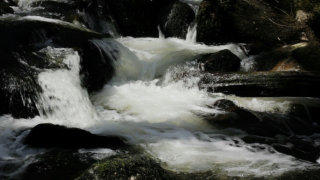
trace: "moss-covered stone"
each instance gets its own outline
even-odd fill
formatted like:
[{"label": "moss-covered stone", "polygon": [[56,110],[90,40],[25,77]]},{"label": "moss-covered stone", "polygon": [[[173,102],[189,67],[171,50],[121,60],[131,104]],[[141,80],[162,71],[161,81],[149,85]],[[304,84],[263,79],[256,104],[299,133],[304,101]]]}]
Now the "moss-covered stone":
[{"label": "moss-covered stone", "polygon": [[77,177],[84,171],[92,165],[96,161],[88,154],[81,154],[77,152],[71,151],[61,150],[57,149],[37,156],[34,162],[27,166],[26,170],[21,174],[21,179],[44,179],[53,180],[57,179],[66,180],[73,179]]}]

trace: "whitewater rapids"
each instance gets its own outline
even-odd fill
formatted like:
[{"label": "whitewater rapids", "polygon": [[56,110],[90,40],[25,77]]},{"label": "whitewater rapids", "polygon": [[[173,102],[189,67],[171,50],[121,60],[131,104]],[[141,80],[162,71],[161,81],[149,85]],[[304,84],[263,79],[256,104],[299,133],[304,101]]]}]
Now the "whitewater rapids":
[{"label": "whitewater rapids", "polygon": [[[244,133],[236,129],[218,130],[208,124],[203,120],[201,115],[218,113],[224,113],[206,106],[222,98],[228,98],[245,107],[255,107],[262,111],[271,111],[276,103],[272,100],[266,99],[245,99],[234,97],[227,97],[221,94],[210,94],[199,89],[197,85],[201,75],[196,65],[191,60],[199,54],[216,52],[223,49],[228,49],[244,60],[245,56],[238,45],[208,46],[174,38],[127,38],[120,38],[115,41],[109,39],[92,41],[97,45],[106,49],[112,46],[120,49],[120,57],[114,64],[116,71],[114,78],[99,92],[90,97],[86,91],[80,86],[79,66],[80,58],[77,52],[71,49],[55,48],[49,47],[41,50],[54,57],[63,55],[65,63],[70,69],[50,70],[41,73],[38,80],[44,91],[38,104],[39,108],[45,111],[50,111],[49,116],[41,115],[32,119],[15,119],[9,116],[0,116],[0,167],[9,163],[20,164],[20,170],[13,172],[4,172],[13,175],[22,170],[33,158],[37,154],[44,150],[34,150],[22,145],[21,140],[28,132],[20,130],[31,128],[40,123],[52,123],[72,127],[82,128],[96,134],[125,136],[133,144],[141,146],[155,158],[160,159],[163,164],[164,168],[180,172],[194,172],[213,171],[234,176],[259,176],[276,175],[290,170],[307,168],[309,164],[297,160],[292,157],[275,152],[266,146],[264,150],[254,148],[242,142],[240,138]],[[91,151],[97,154],[105,154],[106,156],[117,153],[107,149]],[[284,99],[279,108],[286,108],[286,103]]]}]

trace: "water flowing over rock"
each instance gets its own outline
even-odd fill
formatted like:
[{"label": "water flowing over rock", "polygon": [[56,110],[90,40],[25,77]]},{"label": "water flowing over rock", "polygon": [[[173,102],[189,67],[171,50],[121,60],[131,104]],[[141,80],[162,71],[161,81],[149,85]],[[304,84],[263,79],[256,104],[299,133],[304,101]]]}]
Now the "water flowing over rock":
[{"label": "water flowing over rock", "polygon": [[164,9],[160,16],[160,27],[162,31],[166,37],[174,37],[185,38],[187,34],[188,27],[192,24],[195,18],[195,16],[194,12],[191,7],[187,4],[180,2],[176,2]]}]

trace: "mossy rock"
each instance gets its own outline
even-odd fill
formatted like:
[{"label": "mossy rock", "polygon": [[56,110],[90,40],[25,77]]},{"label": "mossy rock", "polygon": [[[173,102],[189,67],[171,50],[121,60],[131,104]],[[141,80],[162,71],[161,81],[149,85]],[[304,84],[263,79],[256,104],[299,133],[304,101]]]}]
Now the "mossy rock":
[{"label": "mossy rock", "polygon": [[73,179],[77,177],[84,171],[92,165],[96,160],[91,157],[90,154],[83,154],[73,151],[69,151],[57,149],[39,155],[35,157],[35,162],[34,162],[27,166],[26,170],[22,174],[20,179],[42,179],[53,180],[57,179],[66,180]]}]

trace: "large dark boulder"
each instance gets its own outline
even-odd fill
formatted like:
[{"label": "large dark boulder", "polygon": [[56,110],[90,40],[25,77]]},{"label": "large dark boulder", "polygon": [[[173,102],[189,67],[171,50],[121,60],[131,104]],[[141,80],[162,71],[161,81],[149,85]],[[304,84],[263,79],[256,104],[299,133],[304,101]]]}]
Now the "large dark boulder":
[{"label": "large dark boulder", "polygon": [[208,73],[204,75],[204,76],[199,83],[200,88],[206,88],[210,92],[219,92],[227,94],[231,94],[244,97],[279,97],[283,96],[288,97],[319,97],[320,86],[317,85],[320,83],[320,77],[318,73],[304,72],[254,72],[250,73],[216,73],[212,74]]},{"label": "large dark boulder", "polygon": [[207,44],[226,43],[230,42],[253,43],[261,43],[265,45],[265,47],[271,47],[288,43],[299,42],[300,40],[301,34],[304,30],[304,26],[298,23],[295,18],[279,10],[273,6],[267,4],[262,1],[252,0],[228,0],[224,1],[216,0],[204,0],[201,4],[197,17],[198,29],[197,39],[199,42],[203,42]]},{"label": "large dark boulder", "polygon": [[64,148],[69,149],[90,148],[88,149],[97,148],[108,148],[115,149],[124,148],[128,147],[123,138],[119,137],[111,136],[103,136],[95,135],[87,131],[76,128],[69,128],[62,126],[50,124],[40,124],[31,129],[30,133],[26,136],[24,140],[24,144],[26,144],[32,147],[41,148]]},{"label": "large dark boulder", "polygon": [[167,7],[166,8],[160,15],[160,27],[162,31],[166,37],[173,37],[186,38],[188,27],[190,27],[195,18],[195,14],[193,10],[188,4],[181,2],[177,2],[173,3]]},{"label": "large dark boulder", "polygon": [[124,36],[145,37],[157,37],[158,33],[159,17],[160,12],[172,3],[177,0],[155,0],[151,1],[141,0],[108,0],[107,4],[109,8],[110,14],[116,22],[117,29],[120,34]]},{"label": "large dark boulder", "polygon": [[62,21],[50,19],[36,17],[30,16],[25,17],[14,17],[0,18],[0,40],[1,38],[0,47],[3,49],[13,50],[18,48],[22,48],[26,49],[35,47],[39,49],[41,46],[45,47],[50,43],[65,47],[81,47],[87,43],[89,39],[97,38],[101,38],[108,37],[107,35],[103,35],[87,29]]},{"label": "large dark boulder", "polygon": [[211,73],[218,72],[235,72],[239,70],[240,68],[240,64],[241,60],[229,50],[223,50],[218,52],[209,54],[201,55],[197,58],[200,65],[204,71]]}]

